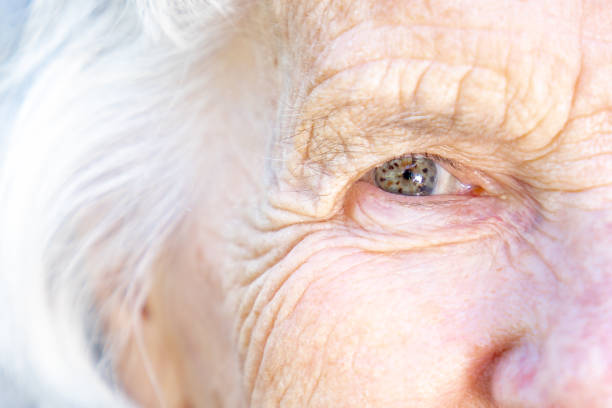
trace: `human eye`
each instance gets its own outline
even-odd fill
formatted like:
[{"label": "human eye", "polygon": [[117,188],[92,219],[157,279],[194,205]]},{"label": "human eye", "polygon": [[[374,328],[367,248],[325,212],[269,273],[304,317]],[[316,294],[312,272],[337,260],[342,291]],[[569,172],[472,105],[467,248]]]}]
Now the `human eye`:
[{"label": "human eye", "polygon": [[413,196],[448,195],[464,194],[473,190],[474,186],[470,184],[465,184],[447,170],[449,163],[441,158],[436,156],[413,154],[407,154],[386,162],[372,170],[370,177],[376,186],[382,190],[394,194]]}]

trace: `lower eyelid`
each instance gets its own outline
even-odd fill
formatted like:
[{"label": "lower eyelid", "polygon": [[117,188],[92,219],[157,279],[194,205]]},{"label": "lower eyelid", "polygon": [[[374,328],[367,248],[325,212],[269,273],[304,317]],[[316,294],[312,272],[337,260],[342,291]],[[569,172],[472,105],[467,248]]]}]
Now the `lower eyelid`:
[{"label": "lower eyelid", "polygon": [[388,232],[403,234],[425,233],[439,231],[446,231],[453,227],[453,234],[459,234],[463,231],[470,234],[488,223],[500,224],[500,216],[506,208],[501,200],[495,197],[486,196],[480,197],[451,195],[425,196],[406,196],[388,193],[368,182],[358,181],[348,194],[344,213],[366,230],[384,230]]}]

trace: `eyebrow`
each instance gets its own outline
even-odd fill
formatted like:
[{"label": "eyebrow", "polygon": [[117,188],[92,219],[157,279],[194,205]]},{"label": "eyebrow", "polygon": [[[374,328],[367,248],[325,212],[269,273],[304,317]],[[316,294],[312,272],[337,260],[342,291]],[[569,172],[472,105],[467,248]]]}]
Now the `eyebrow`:
[{"label": "eyebrow", "polygon": [[[349,23],[336,35],[327,38],[328,42],[317,51],[305,49],[309,79],[305,87],[305,99],[300,105],[300,116],[315,129],[322,128],[343,111],[363,109],[368,121],[353,115],[354,120],[361,120],[359,132],[384,133],[389,129],[403,129],[411,132],[450,137],[451,141],[477,139],[479,143],[506,144],[529,133],[540,133],[536,137],[551,138],[562,129],[568,119],[563,111],[571,102],[580,60],[579,39],[574,31],[562,29],[545,34],[536,31],[538,42],[519,35],[519,26],[498,26],[492,20],[487,27],[458,27],[450,23],[439,25],[411,21],[405,24],[376,24],[365,20],[355,24]],[[411,106],[402,106],[384,98],[389,83],[403,89],[398,99],[422,96]],[[378,74],[384,81],[377,87],[368,86],[367,82],[377,64],[387,69],[390,75]],[[370,104],[380,102],[386,109],[375,110]],[[557,45],[560,39],[568,44],[561,50]],[[447,101],[439,93],[451,94]],[[435,106],[436,100],[447,106]],[[454,103],[456,110],[447,109]]]},{"label": "eyebrow", "polygon": [[[511,80],[487,68],[445,64],[434,61],[421,71],[422,61],[376,59],[335,73],[315,85],[299,104],[298,126],[294,135],[296,148],[318,146],[313,152],[321,154],[324,160],[331,153],[370,145],[382,137],[382,143],[391,143],[409,136],[416,148],[434,144],[442,145],[471,144],[480,147],[487,145],[493,150],[532,136],[537,144],[544,145],[563,131],[568,118],[563,113],[563,106],[571,103],[571,97],[556,89],[552,80],[542,80],[538,90],[531,90],[531,83],[539,78],[524,78],[519,74],[512,87],[525,88],[520,97],[507,98],[507,82]],[[435,80],[446,74],[450,79],[441,79],[441,83]],[[542,91],[547,97],[541,105]],[[409,72],[407,79],[403,69]]]},{"label": "eyebrow", "polygon": [[[382,109],[376,102],[377,94],[357,101],[349,92],[332,92],[333,96],[329,94],[323,99],[306,100],[298,118],[298,123],[294,132],[288,135],[288,140],[296,150],[303,151],[310,161],[330,160],[330,155],[344,154],[377,153],[368,149],[375,148],[379,143],[387,146],[391,143],[411,142],[417,148],[424,148],[429,145],[454,143],[459,140],[465,141],[476,138],[477,132],[465,132],[454,128],[453,117],[439,112],[430,112],[401,109],[389,101],[388,108]],[[306,105],[315,106],[314,111]]]}]

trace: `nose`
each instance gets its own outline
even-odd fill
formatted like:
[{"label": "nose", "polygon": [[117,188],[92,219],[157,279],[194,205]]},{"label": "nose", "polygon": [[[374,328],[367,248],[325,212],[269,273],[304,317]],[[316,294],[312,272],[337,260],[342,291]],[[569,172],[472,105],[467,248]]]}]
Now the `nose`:
[{"label": "nose", "polygon": [[555,244],[550,251],[551,263],[560,279],[555,290],[540,303],[542,309],[537,311],[537,324],[517,345],[500,357],[494,369],[492,380],[492,393],[497,406],[502,407],[574,408],[579,407],[597,408],[612,407],[612,224],[609,213],[592,214],[586,217],[584,213],[574,215],[563,220]]},{"label": "nose", "polygon": [[540,338],[525,339],[523,343],[507,353],[498,363],[493,379],[493,395],[498,406],[503,407],[574,408],[583,407],[594,408],[612,407],[612,316],[609,310],[612,305],[607,301],[609,307],[566,310],[552,329]]}]

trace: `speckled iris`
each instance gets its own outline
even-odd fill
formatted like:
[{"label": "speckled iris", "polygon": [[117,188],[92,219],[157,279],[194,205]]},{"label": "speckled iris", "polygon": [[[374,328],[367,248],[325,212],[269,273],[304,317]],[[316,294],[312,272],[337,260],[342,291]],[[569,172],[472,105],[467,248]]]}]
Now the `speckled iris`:
[{"label": "speckled iris", "polygon": [[374,178],[378,187],[388,192],[398,194],[418,196],[431,194],[436,186],[437,174],[436,164],[432,160],[423,156],[407,155],[396,159],[391,160],[376,168]]}]

